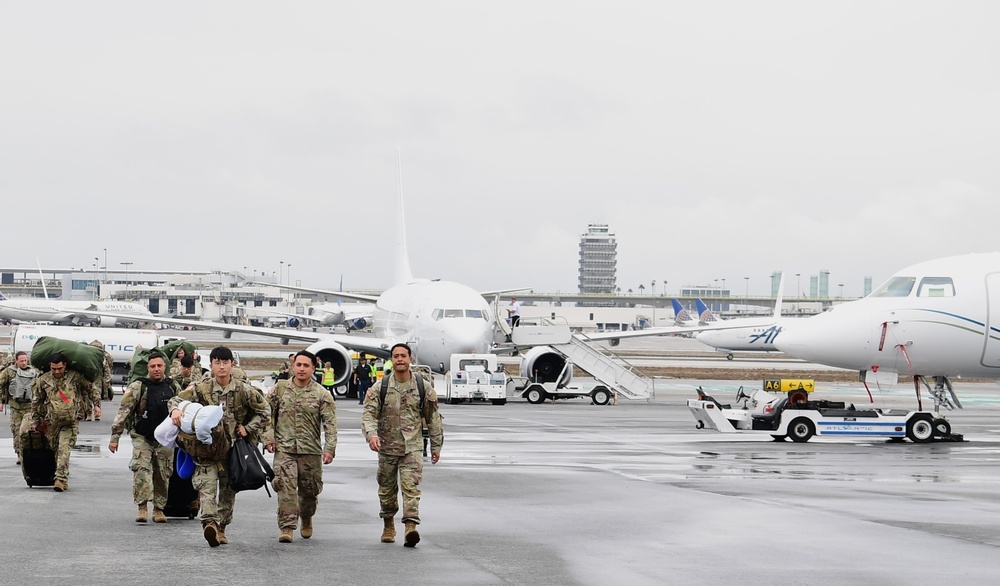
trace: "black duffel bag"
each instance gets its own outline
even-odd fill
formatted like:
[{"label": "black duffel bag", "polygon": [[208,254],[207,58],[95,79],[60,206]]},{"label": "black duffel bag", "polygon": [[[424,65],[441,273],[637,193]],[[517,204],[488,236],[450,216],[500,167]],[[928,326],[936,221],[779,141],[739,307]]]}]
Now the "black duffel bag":
[{"label": "black duffel bag", "polygon": [[264,487],[270,498],[271,494],[266,484],[274,479],[275,475],[271,467],[263,457],[255,444],[244,438],[240,438],[235,441],[229,452],[228,466],[230,481],[230,486],[234,492],[249,490],[254,490]]}]

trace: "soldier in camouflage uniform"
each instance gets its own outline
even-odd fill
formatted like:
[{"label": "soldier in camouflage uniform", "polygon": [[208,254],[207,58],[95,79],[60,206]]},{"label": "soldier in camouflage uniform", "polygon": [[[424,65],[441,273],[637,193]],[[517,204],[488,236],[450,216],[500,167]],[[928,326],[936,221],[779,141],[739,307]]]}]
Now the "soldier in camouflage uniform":
[{"label": "soldier in camouflage uniform", "polygon": [[[0,372],[0,403],[8,408],[14,449],[17,455],[17,464],[21,464],[21,441],[20,428],[22,420],[31,410],[32,387],[38,372],[30,365],[27,354],[22,351],[16,353],[15,363],[3,368]],[[19,389],[26,388],[26,393]]]},{"label": "soldier in camouflage uniform", "polygon": [[[174,378],[178,377],[178,374],[181,370],[182,360],[188,355],[183,347],[178,347],[169,366],[169,372]],[[183,385],[182,388],[186,388]],[[193,362],[193,355],[192,357],[191,356]]]},{"label": "soldier in camouflage uniform", "polygon": [[69,462],[71,450],[75,445],[79,429],[79,423],[76,416],[79,410],[79,404],[87,394],[94,405],[94,412],[100,416],[100,398],[93,384],[78,373],[67,369],[67,360],[63,354],[56,352],[50,358],[50,370],[36,378],[31,406],[32,430],[37,431],[44,421],[46,427],[45,434],[50,446],[56,453],[56,466],[54,490],[58,493],[68,489]]},{"label": "soldier in camouflage uniform", "polygon": [[[129,427],[133,450],[129,467],[133,474],[133,496],[138,509],[135,522],[146,523],[148,519],[148,503],[153,502],[153,522],[166,524],[167,518],[164,512],[167,503],[168,483],[173,471],[174,457],[173,449],[162,446],[152,436],[151,432],[167,415],[165,404],[162,408],[150,404],[149,400],[152,395],[162,400],[166,397],[177,395],[181,390],[175,381],[164,376],[166,366],[165,357],[158,352],[152,352],[147,361],[148,376],[134,381],[126,388],[120,407],[112,424],[109,451],[114,454],[118,449],[120,437],[125,429]],[[140,423],[148,413],[149,422]]]},{"label": "soldier in camouflage uniform", "polygon": [[[104,345],[98,340],[93,340],[90,345],[101,349],[104,356],[104,362],[101,375],[94,383],[102,400],[112,400],[113,396],[111,389],[113,362],[109,353],[104,350]],[[92,417],[95,421],[100,421],[100,415],[94,415],[91,408],[84,407],[83,418],[89,421]]]},{"label": "soldier in camouflage uniform", "polygon": [[422,443],[422,416],[427,422],[431,446],[431,463],[437,464],[444,439],[436,394],[430,383],[425,383],[425,395],[422,408],[415,376],[410,370],[411,352],[408,345],[400,343],[391,347],[392,375],[387,375],[388,382],[384,403],[381,397],[382,382],[370,388],[366,396],[362,421],[362,429],[371,450],[379,453],[377,479],[379,487],[380,515],[384,521],[384,529],[380,541],[391,544],[395,538],[394,516],[398,510],[397,492],[401,489],[403,497],[404,546],[414,547],[420,539],[416,526],[420,522],[418,510],[423,463],[421,455]]},{"label": "soldier in camouflage uniform", "polygon": [[193,357],[186,356],[179,361],[179,367],[176,371],[172,365],[170,372],[173,379],[178,382],[181,389],[185,389],[192,384],[200,381],[202,377],[200,370],[200,366],[195,366]]},{"label": "soldier in camouflage uniform", "polygon": [[[337,441],[336,413],[334,400],[328,391],[313,380],[317,357],[311,353],[303,350],[295,354],[292,367],[294,374],[292,379],[279,381],[269,398],[273,425],[266,434],[264,441],[266,450],[275,454],[273,465],[276,477],[272,483],[278,495],[277,519],[280,531],[279,542],[291,543],[294,530],[301,518],[300,534],[305,540],[313,535],[313,519],[317,506],[317,497],[323,490],[322,464],[329,464],[334,460]],[[321,444],[321,428],[326,442]]]},{"label": "soldier in camouflage uniform", "polygon": [[[192,401],[205,405],[221,405],[223,409],[223,422],[227,441],[231,444],[235,438],[258,434],[263,431],[270,416],[268,406],[261,395],[249,385],[232,377],[233,355],[230,349],[220,345],[210,353],[212,375],[188,387],[170,401],[169,406],[174,423],[179,426],[182,418],[182,413],[178,407],[181,401]],[[195,469],[192,479],[193,485],[199,492],[202,511],[201,517],[204,537],[212,548],[229,542],[224,530],[232,521],[235,493],[231,489],[226,459],[210,460],[195,458]]]}]

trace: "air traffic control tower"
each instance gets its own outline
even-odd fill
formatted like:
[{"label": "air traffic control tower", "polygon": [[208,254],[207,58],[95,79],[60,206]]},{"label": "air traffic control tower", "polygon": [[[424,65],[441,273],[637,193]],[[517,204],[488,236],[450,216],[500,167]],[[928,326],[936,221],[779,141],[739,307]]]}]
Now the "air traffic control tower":
[{"label": "air traffic control tower", "polygon": [[579,269],[579,293],[614,294],[616,286],[616,276],[617,246],[615,234],[610,233],[607,224],[589,224],[586,232],[580,236]]}]

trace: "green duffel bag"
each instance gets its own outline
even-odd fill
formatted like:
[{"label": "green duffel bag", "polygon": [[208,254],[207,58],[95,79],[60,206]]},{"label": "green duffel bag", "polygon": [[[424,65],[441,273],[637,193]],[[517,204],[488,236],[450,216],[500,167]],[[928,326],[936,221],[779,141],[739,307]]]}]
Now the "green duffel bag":
[{"label": "green duffel bag", "polygon": [[189,341],[183,339],[179,339],[164,345],[159,348],[161,352],[166,356],[168,364],[176,358],[177,351],[182,347],[185,351],[186,355],[191,356],[197,351],[197,346]]},{"label": "green duffel bag", "polygon": [[104,364],[104,352],[99,348],[83,343],[46,336],[43,336],[36,341],[31,353],[31,365],[41,371],[48,371],[50,367],[50,357],[54,354],[60,352],[67,358],[67,368],[78,373],[92,383],[102,376]]},{"label": "green duffel bag", "polygon": [[[155,351],[166,356],[165,346],[154,348],[136,348],[129,366],[129,374],[126,385],[140,378],[148,377],[148,360],[151,353]],[[168,356],[165,361],[165,365],[164,376],[170,376],[170,367],[171,361]]]}]

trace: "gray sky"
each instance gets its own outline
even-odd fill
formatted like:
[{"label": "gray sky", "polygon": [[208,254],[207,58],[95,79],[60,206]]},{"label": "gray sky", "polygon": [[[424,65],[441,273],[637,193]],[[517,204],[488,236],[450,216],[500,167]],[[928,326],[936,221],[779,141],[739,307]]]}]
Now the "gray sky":
[{"label": "gray sky", "polygon": [[667,279],[669,288],[724,279],[735,291],[765,292],[772,270],[809,275],[827,269],[848,295],[860,295],[865,274],[879,282],[906,265],[945,255],[998,250],[992,226],[1000,215],[1000,36],[996,35],[1000,5],[992,2],[573,2],[319,2],[267,3],[3,2],[0,7],[0,195],[4,204],[2,265],[89,266],[107,246],[111,268],[131,260],[134,269],[279,269],[279,261],[292,262],[291,279],[314,286],[377,287],[391,285],[390,239],[378,236],[396,196],[396,148],[401,148],[413,274],[463,282],[480,289],[527,286],[543,291],[576,291],[578,237],[589,222],[608,223],[619,238],[618,280],[622,290]]}]

